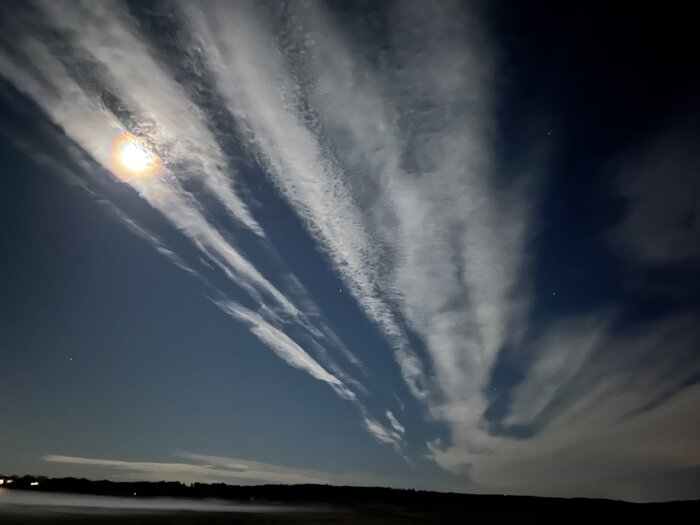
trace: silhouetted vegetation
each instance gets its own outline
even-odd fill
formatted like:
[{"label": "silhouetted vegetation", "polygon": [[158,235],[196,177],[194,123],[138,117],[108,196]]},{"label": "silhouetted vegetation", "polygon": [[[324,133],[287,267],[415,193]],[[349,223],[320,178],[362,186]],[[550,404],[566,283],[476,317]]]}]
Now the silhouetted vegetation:
[{"label": "silhouetted vegetation", "polygon": [[[385,488],[318,485],[270,485],[242,486],[219,483],[208,484],[202,483],[185,484],[177,482],[119,482],[104,480],[98,481],[74,478],[52,478],[29,476],[0,476],[5,482],[2,488],[58,493],[70,493],[145,498],[163,497],[200,499],[211,498],[240,502],[273,503],[331,506],[338,510],[323,514],[327,522],[339,521],[345,523],[365,522],[380,523],[426,523],[443,522],[496,523],[518,521],[545,523],[555,522],[588,523],[592,520],[611,521],[615,516],[624,521],[647,522],[662,521],[674,515],[700,516],[700,501],[645,504],[638,504],[619,501],[577,498],[573,499],[496,495],[475,495]],[[282,517],[269,518],[274,522],[295,522],[302,518],[286,515],[283,521]],[[317,514],[312,517],[307,516],[306,522],[316,522],[322,516]],[[236,517],[236,522],[251,522],[252,517]]]}]

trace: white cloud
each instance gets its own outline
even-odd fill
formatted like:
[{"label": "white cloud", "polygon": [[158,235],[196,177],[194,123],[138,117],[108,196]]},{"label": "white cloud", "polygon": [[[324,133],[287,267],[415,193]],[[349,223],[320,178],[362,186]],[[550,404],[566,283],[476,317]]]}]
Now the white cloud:
[{"label": "white cloud", "polygon": [[159,145],[170,163],[184,163],[190,167],[187,171],[179,170],[177,175],[199,176],[212,195],[220,200],[233,217],[259,235],[263,235],[262,230],[250,213],[247,206],[231,187],[231,180],[235,174],[235,168],[228,164],[212,133],[208,130],[201,111],[189,100],[181,88],[151,55],[150,51],[135,32],[136,24],[118,4],[75,1],[50,0],[38,3],[50,18],[54,26],[75,36],[77,42],[104,68],[98,89],[107,89],[126,103],[139,117],[138,122],[143,132]]},{"label": "white cloud", "polygon": [[693,354],[700,343],[696,329],[697,319],[690,316],[672,317],[629,330],[612,332],[610,316],[569,319],[557,325],[541,341],[530,372],[514,392],[514,400],[505,419],[506,424],[535,424],[536,433],[526,440],[492,436],[483,441],[483,448],[470,448],[456,444],[445,448],[440,443],[429,445],[430,456],[446,469],[460,473],[468,464],[470,477],[486,491],[563,496],[615,497],[639,501],[697,497],[697,467],[700,463],[700,449],[696,445],[700,427],[687,419],[700,394],[697,384],[700,375],[700,364]]},{"label": "white cloud", "polygon": [[[124,127],[97,97],[90,96],[67,71],[59,58],[37,38],[27,38],[19,43],[51,82],[54,89],[46,89],[40,81],[3,55],[8,75],[43,108],[65,132],[108,171],[115,170],[110,155],[110,142],[120,133],[125,131]],[[158,115],[177,114],[191,122],[189,126],[175,126],[164,120],[155,120],[156,129],[186,137],[197,144],[198,148],[217,158],[212,163],[221,163],[212,138],[197,127],[195,115],[189,115],[182,106],[191,106],[184,97],[158,83],[166,81],[155,63],[150,62],[145,47],[128,34],[117,19],[105,18],[95,26],[95,31],[78,32],[86,49],[107,52],[104,48],[110,49],[112,61],[102,63],[108,74],[99,80],[106,84],[105,89],[115,89],[115,83],[134,96],[153,97],[156,92],[160,107],[151,117],[155,119]],[[166,174],[147,180],[132,180],[131,184],[152,206],[162,213],[179,229],[254,296],[262,292],[271,296],[279,305],[292,314],[296,314],[296,308],[239,253],[206,218],[193,198],[183,191],[175,176],[168,172],[166,164]],[[85,10],[77,9],[77,4],[65,3],[63,12],[54,17],[57,23],[84,25]],[[197,148],[170,149],[167,161],[177,163]],[[227,207],[237,207],[233,195],[220,189],[219,196],[224,199]],[[101,38],[113,32],[109,47]],[[44,7],[50,10],[55,3],[47,2]],[[124,70],[112,71],[121,64]],[[220,179],[225,176],[220,173],[216,177]],[[64,57],[69,61],[76,57]]]},{"label": "white cloud", "polygon": [[391,426],[394,430],[394,431],[400,435],[402,435],[405,433],[405,429],[391,411],[387,409],[386,416],[389,421]]},{"label": "white cloud", "polygon": [[693,413],[700,391],[697,385],[682,391],[665,403],[639,417],[620,420],[618,410],[633,397],[622,393],[621,399],[607,398],[598,401],[600,405],[575,417],[571,414],[560,417],[529,441],[502,440],[492,454],[472,462],[471,474],[477,482],[494,491],[561,496],[611,497],[639,501],[698,498],[698,467],[700,463],[700,450],[697,445],[700,434],[700,427],[687,415]]},{"label": "white cloud", "polygon": [[523,425],[532,423],[551,403],[559,398],[561,391],[579,374],[606,331],[607,325],[598,314],[561,321],[549,330],[542,339],[534,343],[536,354],[525,378],[513,391],[513,401],[503,422],[508,425]]},{"label": "white cloud", "polygon": [[49,454],[44,457],[44,461],[92,467],[101,467],[122,473],[124,477],[154,481],[209,482],[224,482],[245,484],[266,483],[292,484],[297,483],[327,483],[331,475],[323,472],[285,467],[272,464],[235,458],[230,458],[184,453],[181,458],[190,462],[149,462],[80,457]]},{"label": "white cloud", "polygon": [[338,394],[347,399],[354,400],[356,397],[339,379],[328,372],[295,342],[283,332],[270,324],[261,316],[254,312],[234,303],[219,303],[220,308],[228,314],[249,325],[251,331],[262,341],[275,351],[278,356],[294,367],[305,371],[318,380],[328,383]]},{"label": "white cloud", "polygon": [[[99,96],[100,91],[106,93],[134,118],[128,131],[146,136],[154,143],[163,162],[163,172],[156,177],[129,180],[128,184],[147,202],[159,212],[199,250],[204,269],[223,272],[235,290],[242,289],[261,313],[256,313],[230,298],[224,290],[214,289],[201,268],[194,268],[144,226],[137,223],[109,201],[103,201],[110,211],[172,262],[200,279],[228,314],[248,325],[255,335],[289,364],[328,384],[345,399],[356,401],[355,391],[367,392],[363,385],[340,367],[328,349],[336,351],[357,369],[362,370],[361,364],[323,320],[301,283],[288,280],[286,290],[279,288],[258,270],[220,222],[211,218],[218,212],[211,202],[184,188],[188,178],[199,177],[206,188],[229,213],[260,238],[265,234],[250,213],[247,205],[234,189],[236,170],[228,162],[207,122],[210,117],[194,104],[166,67],[162,65],[139,33],[136,21],[118,4],[108,3],[95,7],[86,2],[39,2],[35,4],[46,13],[51,29],[65,33],[71,47],[46,45],[41,21],[25,18],[17,19],[17,27],[23,27],[13,43],[32,60],[32,69],[0,52],[0,57],[8,77],[35,101],[66,134],[107,171],[116,170],[110,151],[111,141],[128,127]],[[324,363],[324,367],[274,323],[280,326],[292,324],[306,331],[306,343],[315,350]],[[83,162],[89,183],[82,186],[106,187],[100,180],[104,173]],[[86,78],[70,68],[85,57],[94,62]]]},{"label": "white cloud", "polygon": [[[494,178],[490,144],[492,132],[490,50],[480,35],[476,19],[458,3],[399,2],[389,18],[391,51],[379,58],[388,66],[378,69],[362,58],[371,54],[338,29],[319,3],[292,5],[279,24],[258,17],[254,5],[213,3],[204,10],[187,3],[186,11],[234,116],[248,133],[248,147],[257,153],[280,192],[295,209],[371,320],[375,321],[393,345],[402,374],[416,396],[428,403],[433,414],[451,424],[459,441],[484,434],[476,427],[486,404],[482,392],[501,344],[522,332],[518,320],[524,299],[514,293],[523,267],[524,242],[529,231],[525,187],[500,184]],[[404,326],[416,333],[428,348],[432,376],[409,344]]]},{"label": "white cloud", "polygon": [[185,452],[180,452],[175,461],[135,461],[106,458],[95,458],[50,454],[42,458],[48,462],[74,466],[80,472],[96,469],[113,479],[155,481],[178,481],[186,483],[200,482],[207,483],[224,483],[246,485],[271,484],[331,484],[344,486],[351,485],[372,485],[415,487],[421,480],[394,477],[354,471],[334,472],[304,468],[300,468],[233,457],[227,457]]},{"label": "white cloud", "polygon": [[654,267],[671,267],[696,266],[700,260],[700,179],[697,174],[700,169],[700,154],[697,148],[697,134],[691,126],[681,127],[665,132],[632,151],[628,151],[617,167],[616,190],[626,201],[626,213],[620,222],[610,233],[609,237],[613,242],[614,248],[622,252],[633,265],[648,265]]},{"label": "white cloud", "polygon": [[381,298],[376,279],[379,255],[368,240],[370,236],[365,219],[351,192],[342,167],[306,123],[314,115],[298,110],[303,104],[299,86],[295,85],[269,30],[255,15],[253,6],[243,2],[234,4],[208,3],[206,11],[191,3],[184,6],[208,56],[210,64],[219,81],[219,88],[227,99],[231,113],[248,133],[248,146],[257,153],[278,188],[294,207],[310,232],[325,250],[366,312],[396,345],[403,371],[409,382],[417,388],[416,379],[421,373],[419,361],[413,357],[407,341],[388,304]]},{"label": "white cloud", "polygon": [[379,442],[392,445],[398,453],[401,449],[403,428],[397,432],[395,424],[399,426],[398,421],[389,419],[393,430],[384,426],[371,416],[364,404],[360,402],[352,389],[337,377],[327,371],[300,346],[285,333],[268,322],[260,315],[234,303],[228,303],[218,302],[219,307],[224,311],[235,318],[249,325],[251,331],[262,341],[275,351],[277,355],[293,367],[303,370],[318,380],[328,383],[336,392],[340,396],[348,400],[353,401],[360,413],[363,425],[367,432]]},{"label": "white cloud", "polygon": [[378,440],[383,443],[394,445],[398,451],[402,439],[399,433],[384,426],[375,419],[368,416],[363,416],[363,424],[366,430]]}]

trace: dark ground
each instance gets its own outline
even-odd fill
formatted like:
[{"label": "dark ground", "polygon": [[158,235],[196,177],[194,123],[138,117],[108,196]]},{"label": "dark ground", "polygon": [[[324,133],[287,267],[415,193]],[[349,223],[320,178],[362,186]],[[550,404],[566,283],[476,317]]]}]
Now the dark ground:
[{"label": "dark ground", "polygon": [[[572,524],[627,523],[637,525],[643,523],[700,523],[700,501],[641,504],[607,500],[546,498],[497,495],[476,495],[365,487],[337,487],[325,485],[289,485],[239,486],[220,484],[198,484],[95,481],[71,478],[56,479],[14,476],[11,489],[6,484],[4,502],[0,500],[0,525],[34,525],[51,523],[114,524],[132,525],[267,524],[453,524]],[[162,507],[161,502],[186,508],[207,505],[203,510],[159,510],[129,507]],[[82,499],[88,500],[92,506],[69,506]],[[30,486],[34,480],[40,481],[39,486]],[[223,507],[231,510],[218,511]]]},{"label": "dark ground", "polygon": [[438,524],[461,523],[469,524],[532,523],[615,523],[695,523],[698,517],[697,510],[693,514],[674,513],[659,515],[596,515],[540,512],[523,514],[505,509],[490,515],[465,509],[460,513],[445,513],[438,510],[431,512],[422,512],[408,509],[377,508],[359,510],[341,509],[311,513],[238,514],[234,513],[176,512],[150,513],[126,512],[118,514],[74,514],[63,511],[29,515],[0,513],[0,522],[4,525],[24,525],[58,523],[78,523],[102,525],[121,524],[125,525],[166,524],[178,525],[263,524],[410,524]]},{"label": "dark ground", "polygon": [[616,502],[551,500],[543,498],[538,502],[524,505],[514,497],[512,503],[504,500],[498,505],[472,503],[463,505],[450,505],[442,506],[407,503],[403,505],[394,504],[318,505],[314,510],[304,507],[287,511],[223,512],[181,510],[150,510],[55,507],[23,507],[19,505],[0,506],[0,525],[67,524],[71,523],[105,525],[152,525],[295,524],[409,524],[450,524],[454,523],[475,524],[574,524],[627,523],[631,524],[650,523],[699,523],[700,503],[686,502],[655,504],[636,504]]}]

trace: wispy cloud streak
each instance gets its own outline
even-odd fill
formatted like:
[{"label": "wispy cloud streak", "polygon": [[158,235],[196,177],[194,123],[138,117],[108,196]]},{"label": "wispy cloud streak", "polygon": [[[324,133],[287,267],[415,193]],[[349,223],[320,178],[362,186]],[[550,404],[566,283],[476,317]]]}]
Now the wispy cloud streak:
[{"label": "wispy cloud streak", "polygon": [[75,36],[74,44],[88,51],[93,59],[105,69],[100,80],[111,95],[116,96],[139,117],[130,123],[136,127],[129,131],[147,133],[166,154],[173,163],[183,163],[186,169],[179,169],[178,173],[201,178],[212,195],[219,200],[234,217],[257,234],[262,235],[262,230],[250,213],[247,206],[231,187],[236,168],[227,163],[213,135],[207,128],[201,111],[190,102],[181,88],[154,58],[135,32],[136,24],[119,4],[108,2],[96,4],[89,2],[68,2],[60,1],[41,2],[41,7],[50,19],[53,27]]},{"label": "wispy cloud streak", "polygon": [[191,482],[218,482],[225,481],[249,484],[254,483],[326,483],[330,475],[326,473],[301,469],[295,469],[249,460],[186,453],[181,455],[182,462],[151,462],[79,457],[51,454],[44,456],[43,460],[54,463],[62,463],[88,467],[99,467],[121,472],[128,477],[157,481],[172,480]]},{"label": "wispy cloud streak", "polygon": [[[521,189],[498,184],[493,177],[493,163],[490,157],[491,117],[489,48],[480,37],[475,19],[456,2],[433,7],[421,2],[398,3],[390,19],[391,50],[381,57],[388,66],[378,68],[363,58],[365,50],[351,41],[317,2],[291,7],[276,25],[251,4],[230,5],[214,2],[203,8],[187,7],[191,22],[205,49],[231,111],[249,133],[249,147],[258,152],[271,178],[307,225],[370,319],[374,320],[394,346],[399,366],[416,397],[428,400],[433,415],[452,424],[457,441],[474,439],[486,402],[481,392],[488,380],[491,367],[508,334],[520,331],[514,323],[519,303],[512,297],[521,272],[528,221]],[[404,327],[410,328],[424,343],[430,356],[431,375],[411,347]]]},{"label": "wispy cloud streak", "polygon": [[219,87],[226,97],[232,114],[248,133],[249,146],[258,155],[280,191],[295,208],[311,233],[325,250],[370,318],[374,320],[396,346],[403,372],[415,391],[419,391],[417,380],[422,372],[420,363],[412,354],[404,333],[387,303],[382,299],[376,276],[379,260],[365,218],[348,185],[343,168],[328,148],[322,144],[315,128],[318,124],[306,125],[315,115],[301,109],[305,103],[299,86],[288,69],[272,35],[255,13],[255,5],[243,1],[234,6],[221,2],[211,2],[204,7],[188,4],[184,8],[208,55],[210,64],[219,81]]},{"label": "wispy cloud streak", "polygon": [[[31,62],[31,68],[18,60],[17,54],[0,53],[4,75],[34,100],[65,133],[95,161],[119,180],[110,149],[114,138],[125,132],[148,137],[163,160],[162,173],[155,177],[125,181],[201,252],[206,269],[193,268],[159,238],[121,211],[113,202],[105,201],[120,220],[167,258],[188,272],[201,278],[224,312],[247,325],[258,338],[289,364],[328,384],[343,398],[358,403],[354,390],[364,391],[362,384],[340,369],[326,349],[334,348],[358,369],[360,363],[326,324],[300,284],[282,290],[261,273],[226,231],[212,218],[216,212],[207,201],[187,188],[191,179],[201,180],[204,188],[238,222],[259,238],[265,235],[236,187],[236,168],[224,154],[206,119],[212,118],[188,98],[187,93],[164,65],[160,63],[139,31],[137,22],[121,3],[55,2],[38,1],[26,5],[13,16],[16,25],[6,36],[3,49],[19,49]],[[331,373],[285,332],[285,326],[297,326],[304,330],[306,339],[336,373]],[[225,290],[214,289],[211,280],[204,278],[204,269],[222,271],[237,294],[231,297]],[[80,175],[98,183],[105,174],[84,163],[85,172]],[[258,314],[240,302],[256,307]]]},{"label": "wispy cloud streak", "polygon": [[405,486],[407,480],[383,476],[376,476],[372,473],[344,472],[334,472],[281,465],[241,458],[186,452],[176,453],[174,461],[143,461],[48,454],[43,457],[45,462],[69,465],[79,469],[99,469],[110,476],[124,479],[153,481],[216,482],[222,482],[245,485],[252,484],[297,484],[301,483],[347,485],[366,485],[370,478],[376,485]]},{"label": "wispy cloud streak", "polygon": [[318,380],[328,383],[343,397],[347,399],[355,399],[355,395],[343,385],[339,379],[329,373],[324,369],[296,343],[288,336],[270,324],[260,315],[234,303],[225,304],[219,303],[220,307],[231,316],[249,325],[251,330],[258,338],[269,346],[283,359],[292,366],[306,371]]}]

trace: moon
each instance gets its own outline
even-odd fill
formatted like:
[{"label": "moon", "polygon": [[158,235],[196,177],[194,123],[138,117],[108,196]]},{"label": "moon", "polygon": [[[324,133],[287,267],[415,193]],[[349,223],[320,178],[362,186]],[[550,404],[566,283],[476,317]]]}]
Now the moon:
[{"label": "moon", "polygon": [[126,182],[137,179],[151,178],[159,175],[161,171],[162,166],[160,158],[146,139],[132,134],[128,132],[124,132],[115,138],[112,145],[111,158],[113,167],[112,170],[119,179]]}]

